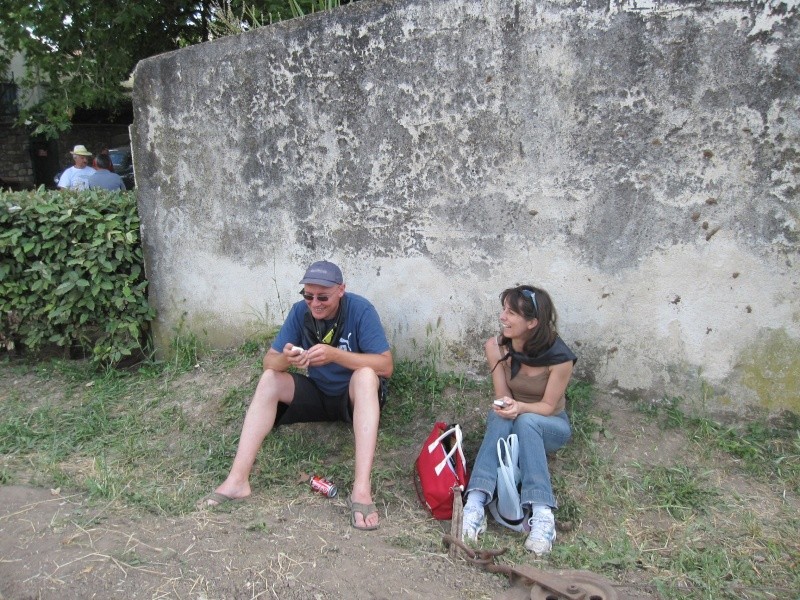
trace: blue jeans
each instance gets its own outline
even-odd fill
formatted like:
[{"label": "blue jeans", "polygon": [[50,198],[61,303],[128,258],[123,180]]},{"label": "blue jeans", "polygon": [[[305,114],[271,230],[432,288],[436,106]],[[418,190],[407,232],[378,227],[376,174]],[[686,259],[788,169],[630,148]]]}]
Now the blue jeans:
[{"label": "blue jeans", "polygon": [[568,417],[565,411],[553,416],[545,416],[529,413],[520,414],[515,420],[504,419],[491,410],[488,415],[486,431],[474,465],[467,488],[467,493],[474,490],[484,491],[490,499],[494,494],[496,486],[498,462],[497,453],[497,441],[513,433],[517,434],[519,445],[519,464],[522,478],[521,489],[521,504],[544,504],[556,509],[557,503],[553,494],[547,462],[547,453],[556,451],[567,443],[571,437],[571,430]]}]

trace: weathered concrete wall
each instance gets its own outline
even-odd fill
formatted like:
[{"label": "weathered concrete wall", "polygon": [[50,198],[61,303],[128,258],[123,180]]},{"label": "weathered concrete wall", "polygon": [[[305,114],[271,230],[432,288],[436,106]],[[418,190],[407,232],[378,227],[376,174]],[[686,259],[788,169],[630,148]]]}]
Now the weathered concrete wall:
[{"label": "weathered concrete wall", "polygon": [[143,61],[136,70],[134,152],[151,297],[159,313],[158,336],[163,345],[180,322],[219,345],[239,343],[258,323],[278,323],[297,292],[304,265],[325,257],[342,265],[349,288],[374,299],[399,356],[441,350],[444,362],[482,372],[481,341],[497,330],[498,292],[510,285],[529,281],[546,287],[556,299],[563,337],[580,354],[579,375],[647,399],[680,395],[716,410],[740,410],[749,405],[800,410],[800,304],[798,300],[798,185],[800,181],[800,46],[798,0],[771,5],[725,2],[632,5],[594,2],[527,2],[507,0],[369,0]]}]

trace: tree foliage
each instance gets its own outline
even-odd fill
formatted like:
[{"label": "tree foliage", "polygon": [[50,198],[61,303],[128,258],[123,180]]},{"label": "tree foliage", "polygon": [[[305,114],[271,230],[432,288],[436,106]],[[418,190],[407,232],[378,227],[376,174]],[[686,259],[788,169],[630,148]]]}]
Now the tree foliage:
[{"label": "tree foliage", "polygon": [[[210,39],[214,24],[224,17],[229,20],[234,17],[241,31],[339,4],[339,0],[205,0],[196,1],[178,0],[0,0],[0,67],[1,71],[15,51],[24,54],[27,72],[19,84],[21,102],[20,121],[31,127],[33,134],[55,137],[70,127],[72,117],[77,109],[103,109],[113,111],[127,100],[123,82],[129,79],[138,60]],[[219,29],[214,32],[236,33],[235,26]]]}]

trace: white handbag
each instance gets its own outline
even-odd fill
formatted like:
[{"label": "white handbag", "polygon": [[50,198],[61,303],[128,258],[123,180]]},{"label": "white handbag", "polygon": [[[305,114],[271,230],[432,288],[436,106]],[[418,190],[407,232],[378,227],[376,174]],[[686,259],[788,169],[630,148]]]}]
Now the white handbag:
[{"label": "white handbag", "polygon": [[496,492],[494,497],[488,506],[491,514],[498,523],[519,532],[526,531],[528,527],[528,511],[522,506],[520,494],[521,474],[519,467],[519,442],[516,434],[511,434],[506,438],[498,439],[497,446],[498,463]]}]

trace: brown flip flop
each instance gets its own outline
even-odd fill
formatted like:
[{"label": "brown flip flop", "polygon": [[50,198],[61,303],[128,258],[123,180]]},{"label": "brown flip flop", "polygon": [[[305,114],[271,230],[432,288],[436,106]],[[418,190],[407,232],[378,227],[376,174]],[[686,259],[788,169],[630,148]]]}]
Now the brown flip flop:
[{"label": "brown flip flop", "polygon": [[[225,504],[238,502],[244,499],[240,498],[234,498],[218,492],[211,492],[202,498],[197,502],[196,507],[198,510],[205,509],[215,509]],[[214,504],[209,504],[209,501],[214,502]]]},{"label": "brown flip flop", "polygon": [[376,506],[372,503],[367,504],[355,502],[350,498],[347,499],[347,504],[350,511],[350,521],[353,528],[364,531],[370,531],[378,529],[380,525],[368,526],[367,525],[361,526],[357,526],[355,518],[355,513],[361,513],[365,522],[367,516],[373,513],[378,513]]}]

